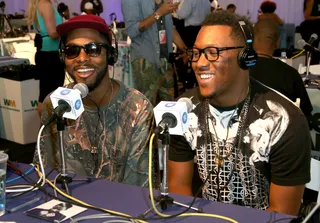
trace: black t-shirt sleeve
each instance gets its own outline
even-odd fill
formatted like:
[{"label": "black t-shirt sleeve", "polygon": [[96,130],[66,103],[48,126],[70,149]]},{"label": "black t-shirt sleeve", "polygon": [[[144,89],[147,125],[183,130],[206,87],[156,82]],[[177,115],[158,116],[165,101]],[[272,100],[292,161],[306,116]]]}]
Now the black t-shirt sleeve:
[{"label": "black t-shirt sleeve", "polygon": [[191,149],[191,148],[186,140],[183,136],[173,135],[170,138],[169,158],[169,160],[179,162],[184,162],[188,161],[193,160],[195,155],[195,151]]},{"label": "black t-shirt sleeve", "polygon": [[290,123],[286,131],[279,141],[271,148],[270,158],[271,172],[271,182],[277,185],[286,186],[296,186],[305,184],[310,181],[310,172],[311,150],[311,143],[312,143],[310,134],[308,124],[304,116],[300,113],[298,114],[290,120]]}]

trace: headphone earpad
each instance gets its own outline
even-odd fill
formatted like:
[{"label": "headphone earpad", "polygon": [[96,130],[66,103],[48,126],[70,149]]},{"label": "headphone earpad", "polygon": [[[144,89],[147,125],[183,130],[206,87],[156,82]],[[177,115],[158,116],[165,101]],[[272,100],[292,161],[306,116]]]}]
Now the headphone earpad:
[{"label": "headphone earpad", "polygon": [[65,57],[64,53],[62,49],[63,49],[63,45],[61,40],[60,39],[59,46],[59,50],[58,48],[59,53],[59,57],[60,61],[63,65],[65,68]]},{"label": "headphone earpad", "polygon": [[239,52],[238,57],[238,62],[239,66],[241,69],[246,70],[250,67],[254,66],[256,64],[258,56],[257,55],[256,51],[252,48],[245,47]]},{"label": "headphone earpad", "polygon": [[113,47],[109,47],[108,49],[107,58],[107,64],[112,66],[116,63],[118,58],[118,54],[117,49]]}]

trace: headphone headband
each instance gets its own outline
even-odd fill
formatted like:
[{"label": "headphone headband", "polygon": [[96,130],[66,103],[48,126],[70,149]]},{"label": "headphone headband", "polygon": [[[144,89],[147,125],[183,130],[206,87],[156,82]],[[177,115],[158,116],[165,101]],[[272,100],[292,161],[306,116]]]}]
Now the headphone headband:
[{"label": "headphone headband", "polygon": [[245,48],[240,51],[238,57],[238,63],[241,69],[247,69],[255,65],[257,60],[257,54],[253,46],[253,35],[251,31],[249,29],[245,22],[241,20],[242,21],[238,21],[240,29],[241,29],[245,40],[245,44],[246,44]]}]

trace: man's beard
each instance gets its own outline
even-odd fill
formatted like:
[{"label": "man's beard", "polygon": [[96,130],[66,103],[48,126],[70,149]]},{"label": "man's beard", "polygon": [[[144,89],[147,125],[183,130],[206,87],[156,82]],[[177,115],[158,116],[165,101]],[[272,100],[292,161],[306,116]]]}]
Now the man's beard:
[{"label": "man's beard", "polygon": [[89,92],[91,92],[95,90],[101,83],[107,73],[108,66],[107,65],[105,69],[98,72],[96,77],[96,81],[92,84],[88,85]]}]

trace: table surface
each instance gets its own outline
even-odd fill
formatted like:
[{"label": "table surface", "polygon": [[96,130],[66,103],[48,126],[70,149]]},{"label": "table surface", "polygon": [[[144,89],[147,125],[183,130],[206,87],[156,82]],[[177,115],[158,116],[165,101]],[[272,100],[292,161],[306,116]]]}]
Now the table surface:
[{"label": "table surface", "polygon": [[[93,205],[128,214],[132,216],[138,216],[151,207],[149,196],[149,192],[146,188],[142,188],[108,181],[94,178],[92,182],[73,182],[69,184],[69,188],[73,196],[86,202]],[[202,208],[204,212],[229,217],[241,223],[259,223],[257,222],[269,223],[281,219],[280,223],[290,222],[291,216],[273,213],[250,208],[210,201],[202,199],[197,199],[194,206]],[[0,221],[9,221],[29,223],[45,222],[45,221],[27,216],[23,212],[40,204],[45,202],[45,194],[38,192],[32,192],[21,197],[7,200],[8,206],[23,202],[21,200],[27,200],[39,195],[43,198],[38,203],[25,208],[13,213],[6,213],[4,216],[0,217]],[[209,222],[224,223],[228,221],[219,219],[215,219],[204,217],[179,217],[179,218],[160,220],[148,220],[148,222],[182,222],[186,223],[203,222]],[[189,205],[193,198],[186,196],[171,194],[175,201]],[[173,205],[163,212],[166,214],[177,214],[185,209]],[[83,216],[91,214],[100,214],[102,213],[94,210],[88,210],[76,216]],[[16,176],[8,169],[7,178],[9,179]],[[84,221],[82,222],[102,222],[108,219]],[[25,170],[29,168],[28,166],[19,164]],[[33,173],[30,176],[35,179],[37,174]],[[159,218],[152,213],[147,217],[154,217]],[[48,178],[53,179],[55,174],[53,174]],[[48,191],[52,191],[47,185]],[[25,182],[20,180],[19,184]],[[195,213],[189,210],[189,213]],[[153,192],[157,195],[157,191]],[[64,222],[71,222],[69,220]]]}]

